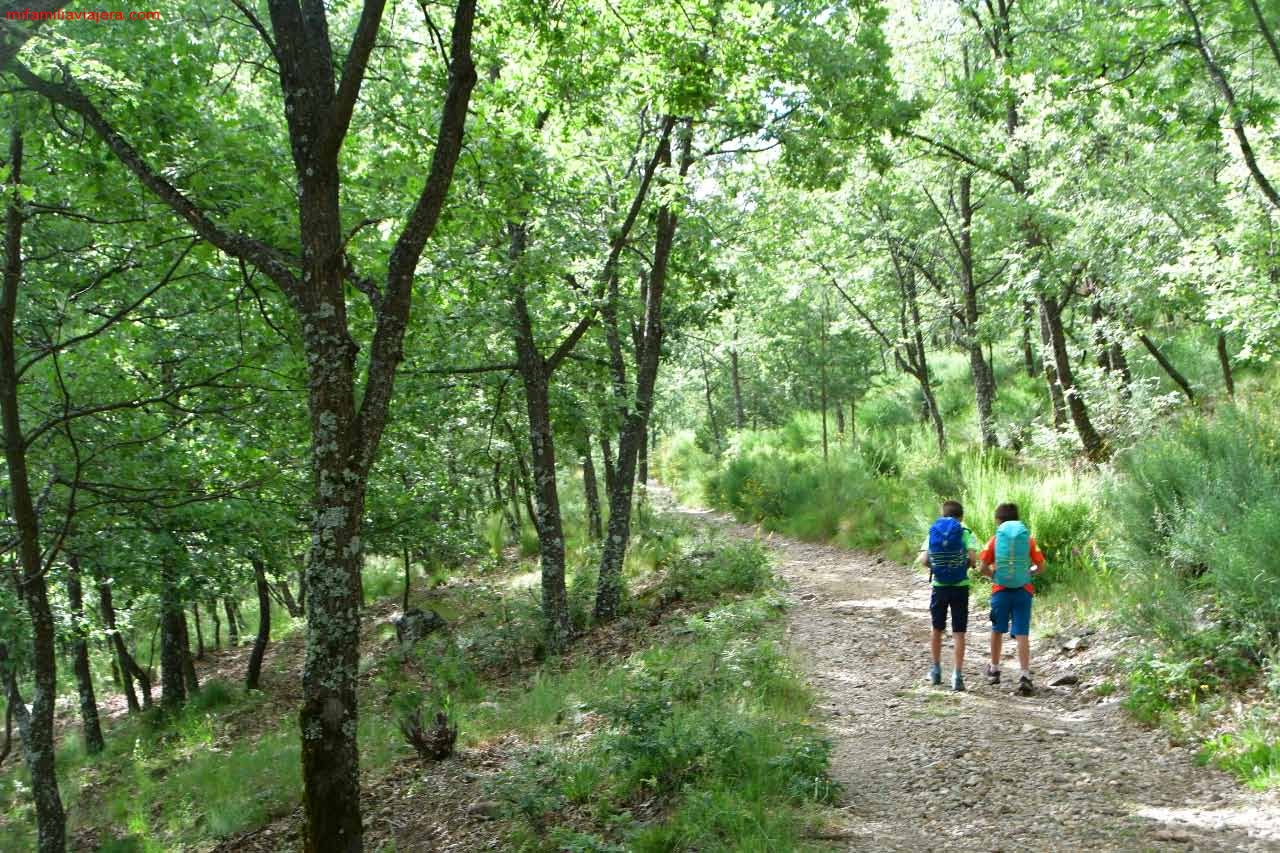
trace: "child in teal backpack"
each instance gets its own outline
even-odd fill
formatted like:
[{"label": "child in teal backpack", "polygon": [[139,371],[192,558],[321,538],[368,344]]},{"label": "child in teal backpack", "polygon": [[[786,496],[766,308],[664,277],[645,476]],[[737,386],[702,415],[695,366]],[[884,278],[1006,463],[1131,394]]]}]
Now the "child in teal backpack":
[{"label": "child in teal backpack", "polygon": [[976,565],[977,541],[972,531],[963,524],[963,507],[958,501],[946,501],[942,506],[941,517],[934,522],[920,550],[922,564],[930,570],[931,592],[930,609],[932,628],[929,648],[932,662],[929,674],[931,684],[941,684],[940,656],[943,637],[950,612],[954,644],[954,667],[951,685],[955,692],[965,691],[962,673],[965,650],[970,586],[969,569]]},{"label": "child in teal backpack", "polygon": [[1044,571],[1044,557],[1026,526],[1020,521],[1018,506],[1013,503],[999,504],[995,512],[996,532],[979,556],[982,575],[992,578],[990,660],[986,670],[988,684],[999,684],[1003,635],[1007,631],[1015,638],[1020,669],[1018,693],[1025,696],[1033,695],[1033,685],[1030,675],[1029,633],[1034,586],[1032,579]]}]

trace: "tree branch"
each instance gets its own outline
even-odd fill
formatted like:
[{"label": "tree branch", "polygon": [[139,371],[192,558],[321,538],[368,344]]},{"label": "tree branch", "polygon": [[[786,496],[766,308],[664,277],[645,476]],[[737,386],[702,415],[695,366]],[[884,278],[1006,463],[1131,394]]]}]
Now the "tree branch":
[{"label": "tree branch", "polygon": [[1026,185],[1024,181],[1013,173],[989,163],[984,162],[962,151],[947,143],[939,141],[918,133],[912,132],[908,136],[943,151],[953,158],[991,175],[999,177],[1007,181],[1020,194],[1026,194]]},{"label": "tree branch", "polygon": [[46,80],[15,60],[10,66],[23,84],[48,100],[80,115],[116,156],[151,192],[191,225],[201,237],[230,256],[244,260],[260,268],[291,298],[296,298],[299,284],[291,269],[299,263],[280,251],[244,234],[220,226],[176,187],[150,167],[135,148],[117,131],[69,77],[61,84]]},{"label": "tree branch", "polygon": [[[42,22],[41,16],[55,12],[69,4],[71,0],[18,0],[18,2],[6,3],[0,9],[0,68],[6,66],[18,53],[28,40],[36,34],[36,29]],[[21,20],[12,20],[8,17],[10,13],[23,14],[28,12],[34,13]]]},{"label": "tree branch", "polygon": [[97,337],[125,318],[153,295],[172,281],[177,270],[190,252],[199,242],[199,238],[194,238],[180,253],[178,257],[160,280],[131,303],[111,314],[100,325],[89,331],[72,337],[57,344],[53,344],[31,357],[17,368],[17,377],[21,378],[32,366],[46,358],[66,350],[87,340]]},{"label": "tree branch", "polygon": [[375,43],[385,5],[385,0],[365,0],[361,16],[344,65],[342,75],[332,107],[331,120],[324,125],[324,131],[319,144],[317,153],[319,157],[336,156],[346,136],[363,81],[365,77],[369,58]]},{"label": "tree branch", "polygon": [[384,427],[396,368],[403,358],[402,345],[411,305],[412,282],[419,259],[439,220],[461,150],[468,105],[477,76],[471,50],[477,0],[459,0],[455,15],[448,84],[427,182],[389,258],[386,289],[372,344],[364,395],[358,417],[357,463],[359,470],[367,471]]}]

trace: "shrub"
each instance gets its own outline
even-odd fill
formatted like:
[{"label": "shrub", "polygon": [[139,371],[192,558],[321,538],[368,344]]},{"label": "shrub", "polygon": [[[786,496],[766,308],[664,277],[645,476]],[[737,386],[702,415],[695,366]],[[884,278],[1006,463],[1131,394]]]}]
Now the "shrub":
[{"label": "shrub", "polygon": [[1280,545],[1280,452],[1277,447],[1280,430],[1266,415],[1227,407],[1215,418],[1191,417],[1166,433],[1130,450],[1117,462],[1121,475],[1108,493],[1108,507],[1113,523],[1109,557],[1124,575],[1129,592],[1127,612],[1171,649],[1183,645],[1187,638],[1212,626],[1245,643],[1255,657],[1264,657],[1280,630],[1280,566],[1274,558]]},{"label": "shrub", "polygon": [[671,597],[697,600],[714,599],[726,593],[751,593],[765,588],[773,579],[769,556],[763,547],[754,542],[741,542],[735,543],[709,542],[691,551],[673,562],[664,583],[664,588]]},{"label": "shrub", "polygon": [[1280,789],[1280,731],[1274,723],[1256,717],[1244,725],[1240,731],[1222,733],[1206,741],[1199,754],[1201,764],[1211,764],[1229,772],[1255,790]]},{"label": "shrub", "polygon": [[[730,838],[736,849],[798,849],[802,829],[799,808],[832,801],[837,790],[827,775],[829,746],[807,721],[813,698],[778,641],[766,599],[754,596],[690,619],[689,641],[666,641],[637,653],[602,679],[599,674],[567,672],[553,678],[554,707],[562,709],[566,692],[586,691],[584,707],[601,720],[589,737],[534,751],[497,781],[493,793],[519,825],[514,842],[519,849],[606,851],[630,850],[723,849]],[[639,822],[630,807],[641,801],[657,804],[659,819]]]}]

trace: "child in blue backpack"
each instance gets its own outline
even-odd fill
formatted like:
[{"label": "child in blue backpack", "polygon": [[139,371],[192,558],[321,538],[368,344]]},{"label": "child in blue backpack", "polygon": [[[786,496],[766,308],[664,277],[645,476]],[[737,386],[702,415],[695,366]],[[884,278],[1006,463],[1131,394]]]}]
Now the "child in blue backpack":
[{"label": "child in blue backpack", "polygon": [[929,672],[930,682],[935,685],[941,684],[941,648],[949,611],[954,641],[954,667],[951,684],[953,691],[960,692],[965,690],[962,672],[964,659],[970,587],[969,570],[976,565],[977,541],[973,533],[963,522],[963,507],[958,501],[947,501],[942,505],[941,517],[934,522],[921,549],[921,563],[930,570],[931,591],[930,610],[932,625],[929,649],[932,663]]},{"label": "child in blue backpack", "polygon": [[1030,671],[1029,635],[1034,587],[1032,580],[1043,572],[1045,559],[1025,524],[1021,522],[1017,505],[1013,503],[999,504],[995,512],[996,532],[979,556],[982,575],[992,578],[990,661],[985,670],[989,684],[1000,684],[1000,669],[1003,635],[1007,631],[1015,638],[1020,671],[1018,690],[1019,695],[1030,696],[1034,692]]}]

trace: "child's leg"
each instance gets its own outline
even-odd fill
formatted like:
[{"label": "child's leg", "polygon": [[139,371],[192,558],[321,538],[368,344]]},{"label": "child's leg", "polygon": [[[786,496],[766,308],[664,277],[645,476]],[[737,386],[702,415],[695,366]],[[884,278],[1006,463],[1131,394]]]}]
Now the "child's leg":
[{"label": "child's leg", "polygon": [[951,606],[952,626],[954,645],[955,672],[962,672],[965,652],[969,597],[969,587],[962,587],[956,589]]},{"label": "child's leg", "polygon": [[1017,590],[1016,600],[1011,608],[1012,614],[1012,631],[1016,638],[1018,659],[1021,671],[1025,673],[1029,671],[1030,654],[1029,641],[1029,631],[1033,596],[1025,590]]},{"label": "child's leg", "polygon": [[1010,611],[1008,590],[1000,590],[991,595],[991,620],[990,663],[992,668],[998,669],[1000,665],[1003,641],[1003,636],[1009,628]]},{"label": "child's leg", "polygon": [[942,641],[946,626],[947,604],[944,588],[934,586],[931,590],[930,611],[932,630],[929,647],[932,664],[936,665],[940,663]]}]

